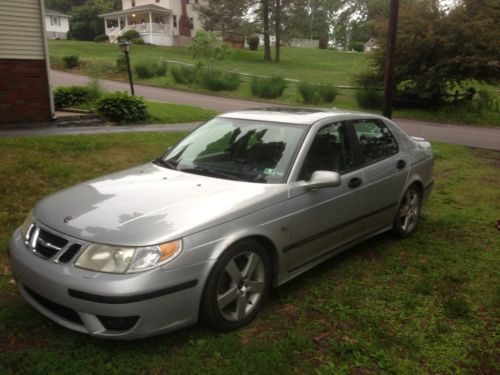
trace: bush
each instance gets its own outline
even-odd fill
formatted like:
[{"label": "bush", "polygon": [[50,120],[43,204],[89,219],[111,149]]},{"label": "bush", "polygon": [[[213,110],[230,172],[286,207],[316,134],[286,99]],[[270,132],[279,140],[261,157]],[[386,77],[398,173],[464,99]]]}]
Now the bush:
[{"label": "bush", "polygon": [[64,67],[67,69],[71,69],[76,68],[80,66],[80,63],[79,56],[75,55],[70,55],[72,56],[67,56],[63,57]]},{"label": "bush", "polygon": [[126,58],[124,54],[120,54],[116,60],[116,67],[119,72],[127,72],[127,63]]},{"label": "bush", "polygon": [[352,42],[351,45],[351,49],[357,52],[363,52],[364,50],[364,44],[361,42]]},{"label": "bush", "polygon": [[339,91],[333,86],[329,85],[322,85],[312,84],[305,82],[301,82],[298,86],[298,90],[306,104],[310,104],[329,103],[333,102]]},{"label": "bush", "polygon": [[167,65],[165,62],[161,63],[152,63],[140,62],[135,65],[134,68],[138,78],[142,79],[146,79],[156,77],[165,76],[167,72]]},{"label": "bush", "polygon": [[149,116],[146,105],[142,99],[130,95],[125,92],[109,94],[98,101],[97,106],[97,112],[112,121],[120,123],[123,122],[138,122],[147,120]]},{"label": "bush", "polygon": [[319,48],[322,49],[327,49],[328,47],[328,36],[323,36],[319,38]]},{"label": "bush", "polygon": [[260,44],[260,40],[258,36],[251,36],[247,38],[247,40],[249,47],[250,50],[254,51],[258,50],[259,44]]},{"label": "bush", "polygon": [[355,95],[357,102],[362,108],[375,109],[381,109],[383,104],[383,92],[374,88],[365,88],[357,89]]},{"label": "bush", "polygon": [[54,91],[54,103],[56,108],[67,108],[77,106],[83,104],[89,103],[93,98],[93,94],[90,88],[85,86],[71,86],[69,87],[57,87]]},{"label": "bush", "polygon": [[270,79],[264,78],[253,77],[250,83],[251,90],[253,95],[258,97],[270,99],[277,98],[281,96],[287,86],[286,81],[281,77],[277,76]]},{"label": "bush", "polygon": [[102,35],[98,35],[94,40],[96,43],[109,42],[109,37],[107,35],[103,34]]},{"label": "bush", "polygon": [[131,39],[131,42],[134,44],[139,45],[143,45],[145,44],[144,40],[140,37],[136,38]]},{"label": "bush", "polygon": [[135,30],[128,30],[119,38],[124,40],[131,41],[134,39],[140,38],[140,33]]},{"label": "bush", "polygon": [[237,90],[240,84],[240,79],[238,73],[226,73],[218,71],[212,70],[205,70],[202,75],[202,79],[201,81],[202,85],[210,90],[215,91],[233,91]]},{"label": "bush", "polygon": [[172,75],[176,83],[183,84],[191,84],[196,82],[197,81],[198,73],[199,73],[197,69],[193,67],[185,66],[174,66],[171,70]]}]

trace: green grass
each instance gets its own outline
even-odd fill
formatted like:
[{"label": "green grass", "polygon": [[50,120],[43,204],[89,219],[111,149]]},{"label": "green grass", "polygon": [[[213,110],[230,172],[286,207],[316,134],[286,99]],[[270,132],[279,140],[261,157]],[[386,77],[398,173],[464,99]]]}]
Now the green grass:
[{"label": "green grass", "polygon": [[43,317],[23,301],[13,285],[6,252],[9,237],[36,201],[47,194],[85,180],[153,159],[180,137],[180,133],[115,134],[117,135],[1,138],[0,191],[0,374],[43,373],[185,373],[194,374],[217,373],[320,373],[390,373],[413,374],[442,373],[498,373],[500,282],[498,266],[500,241],[495,222],[499,217],[500,153],[442,144],[434,144],[436,184],[431,199],[425,207],[419,229],[415,235],[405,240],[397,240],[389,234],[380,235],[326,262],[275,291],[255,321],[247,327],[235,332],[220,334],[199,325],[159,337],[133,342],[100,341],[65,329]]},{"label": "green grass", "polygon": [[211,110],[189,106],[151,101],[145,101],[149,112],[151,116],[151,120],[148,120],[148,123],[152,121],[156,123],[170,124],[196,122],[205,121],[215,116],[217,112]]}]

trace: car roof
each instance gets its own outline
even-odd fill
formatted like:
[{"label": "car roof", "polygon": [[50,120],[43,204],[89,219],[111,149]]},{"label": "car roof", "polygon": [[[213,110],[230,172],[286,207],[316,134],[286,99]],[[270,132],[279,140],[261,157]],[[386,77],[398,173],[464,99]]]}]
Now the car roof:
[{"label": "car roof", "polygon": [[[359,112],[333,109],[297,108],[286,107],[278,107],[274,108],[264,108],[252,109],[226,113],[217,117],[248,120],[252,120],[274,122],[307,125],[311,125],[322,119],[334,117],[338,117],[343,119],[348,115],[367,115]],[[372,117],[379,117],[377,116],[369,115]]]}]

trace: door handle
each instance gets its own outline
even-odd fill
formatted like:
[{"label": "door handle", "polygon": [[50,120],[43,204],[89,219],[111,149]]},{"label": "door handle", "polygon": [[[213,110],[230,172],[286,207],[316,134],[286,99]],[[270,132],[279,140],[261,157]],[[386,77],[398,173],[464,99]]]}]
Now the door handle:
[{"label": "door handle", "polygon": [[362,182],[361,178],[355,177],[349,181],[348,186],[351,188],[356,188],[360,186]]},{"label": "door handle", "polygon": [[406,161],[404,160],[399,160],[397,163],[397,168],[399,169],[403,169],[406,165]]}]

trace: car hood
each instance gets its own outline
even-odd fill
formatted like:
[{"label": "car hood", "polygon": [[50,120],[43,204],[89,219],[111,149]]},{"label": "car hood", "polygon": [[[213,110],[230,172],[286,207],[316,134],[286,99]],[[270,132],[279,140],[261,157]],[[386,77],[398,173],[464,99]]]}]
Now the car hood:
[{"label": "car hood", "polygon": [[234,181],[202,176],[180,172],[150,164],[119,172],[77,185],[51,195],[42,200],[35,206],[34,213],[36,219],[53,230],[87,241],[106,244],[125,246],[146,246],[173,240],[226,222],[281,202],[288,197],[285,184],[265,184]]}]

